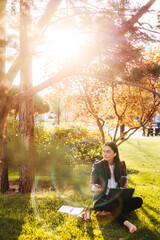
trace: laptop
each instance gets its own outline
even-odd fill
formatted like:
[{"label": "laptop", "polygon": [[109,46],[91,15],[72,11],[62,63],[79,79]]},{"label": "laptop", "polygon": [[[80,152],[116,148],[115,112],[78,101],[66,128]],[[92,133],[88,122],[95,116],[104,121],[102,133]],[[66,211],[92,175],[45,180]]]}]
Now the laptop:
[{"label": "laptop", "polygon": [[108,195],[109,199],[111,199],[119,197],[123,199],[123,200],[127,200],[131,198],[133,195],[135,189],[133,188],[110,188],[109,191]]}]

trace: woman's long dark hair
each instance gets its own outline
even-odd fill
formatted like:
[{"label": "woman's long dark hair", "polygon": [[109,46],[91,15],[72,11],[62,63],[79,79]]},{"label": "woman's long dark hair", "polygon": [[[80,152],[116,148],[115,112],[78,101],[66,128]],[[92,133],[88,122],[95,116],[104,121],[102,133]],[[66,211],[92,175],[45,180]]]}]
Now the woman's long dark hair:
[{"label": "woman's long dark hair", "polygon": [[[121,162],[119,154],[118,148],[116,144],[117,143],[112,142],[108,142],[104,144],[103,147],[108,146],[115,152],[113,153],[117,153],[116,154],[114,158],[114,162],[115,166],[114,171],[115,181],[117,182],[119,181],[121,176],[124,175],[126,175],[126,170],[124,164]],[[109,177],[110,180],[111,176],[111,175],[108,164],[107,163],[108,168],[107,166],[107,174]]]}]

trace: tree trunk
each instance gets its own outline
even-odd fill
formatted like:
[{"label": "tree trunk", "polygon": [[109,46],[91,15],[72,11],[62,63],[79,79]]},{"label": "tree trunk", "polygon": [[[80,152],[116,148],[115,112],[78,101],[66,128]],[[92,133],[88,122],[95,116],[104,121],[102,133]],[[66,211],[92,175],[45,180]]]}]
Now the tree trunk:
[{"label": "tree trunk", "polygon": [[8,175],[8,166],[7,149],[7,134],[6,136],[7,130],[7,123],[8,113],[8,109],[6,109],[7,101],[5,101],[6,99],[2,97],[2,93],[1,91],[0,108],[0,152],[1,170],[1,190],[2,192],[6,192],[9,188]]},{"label": "tree trunk", "polygon": [[125,125],[123,123],[120,127],[120,132],[121,140],[125,139],[124,138]]},{"label": "tree trunk", "polygon": [[20,173],[19,171],[20,176],[19,191],[22,193],[29,193],[31,192],[34,180],[34,165],[33,161],[34,157],[33,158],[34,146],[34,127],[33,108],[33,103],[32,99],[31,99],[20,104],[19,121],[19,126],[21,142],[23,142],[24,145],[24,149],[22,146],[22,150],[23,149],[27,150],[23,152],[23,159],[21,159],[21,160]]},{"label": "tree trunk", "polygon": [[[9,188],[8,173],[8,164],[7,149],[7,136],[5,136],[2,141],[1,154],[2,167],[1,168],[1,192],[6,192]],[[1,143],[1,139],[0,141]],[[7,131],[7,128],[6,129]]]},{"label": "tree trunk", "polygon": [[[19,128],[21,141],[23,142],[25,150],[26,150],[23,155],[23,157],[20,168],[20,178],[19,191],[22,193],[29,193],[31,192],[34,180],[34,166],[33,162],[34,142],[34,128],[33,105],[33,98],[32,98],[25,101],[20,104],[19,115]],[[21,55],[24,56],[24,60],[25,59],[25,55],[27,55],[29,51],[28,40],[27,42],[28,36],[28,32],[30,20],[30,7],[31,1],[27,1],[23,0],[20,5],[20,49]],[[20,90],[23,91],[31,87],[32,87],[32,61],[28,61],[21,69],[20,74]]]},{"label": "tree trunk", "polygon": [[105,137],[103,129],[104,123],[102,124],[100,120],[101,119],[96,119],[97,123],[97,125],[101,134],[102,142],[104,145],[105,141]]},{"label": "tree trunk", "polygon": [[0,91],[0,154],[1,174],[1,191],[4,192],[8,190],[9,189],[8,174],[8,167],[7,148],[7,125],[8,111],[9,111],[7,107],[8,106],[7,101],[8,100],[6,90],[2,83],[4,78],[5,72],[5,49],[6,45],[5,40],[6,40],[5,27],[5,23],[3,22],[5,15],[5,10],[7,1],[6,0],[2,0],[0,3],[0,36],[1,40],[0,45],[0,84],[1,82]]},{"label": "tree trunk", "polygon": [[0,89],[1,93],[0,100],[0,160],[2,165],[1,168],[1,191],[4,192],[8,190],[9,189],[8,174],[8,166],[7,149],[7,134],[6,136],[7,130],[7,122],[9,109],[5,107],[8,106],[7,95],[6,95],[4,90],[2,89]]}]

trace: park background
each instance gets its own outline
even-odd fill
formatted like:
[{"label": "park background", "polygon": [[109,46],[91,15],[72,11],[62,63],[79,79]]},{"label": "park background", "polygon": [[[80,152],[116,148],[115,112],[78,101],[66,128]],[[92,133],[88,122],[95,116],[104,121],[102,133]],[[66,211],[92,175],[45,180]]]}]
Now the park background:
[{"label": "park background", "polygon": [[[18,1],[3,0],[0,4],[0,29],[1,33],[0,46],[0,151],[1,184],[0,205],[0,239],[131,239],[159,239],[159,205],[160,201],[159,188],[160,175],[159,156],[159,117],[160,91],[159,76],[160,72],[159,31],[159,6],[156,0],[144,1],[127,1],[123,0],[107,1],[82,1],[38,0],[32,1],[28,0]],[[62,204],[85,207],[92,206],[92,194],[89,187],[90,176],[92,164],[102,158],[102,144],[107,141],[115,141],[119,146],[121,158],[127,163],[129,187],[136,187],[135,195],[141,195],[144,201],[143,207],[129,216],[138,227],[138,232],[132,236],[110,218],[96,218],[92,212],[90,224],[77,221],[76,216],[70,216],[57,211]],[[43,118],[44,113],[49,121]]]}]

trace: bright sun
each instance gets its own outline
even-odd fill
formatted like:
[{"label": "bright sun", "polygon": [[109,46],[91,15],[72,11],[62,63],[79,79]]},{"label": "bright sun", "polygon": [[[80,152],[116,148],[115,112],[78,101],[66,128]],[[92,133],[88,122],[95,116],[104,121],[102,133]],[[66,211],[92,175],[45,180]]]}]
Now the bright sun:
[{"label": "bright sun", "polygon": [[37,52],[39,53],[33,62],[33,81],[34,85],[36,85],[43,81],[43,67],[39,67],[44,65],[47,58],[52,59],[54,63],[51,63],[50,70],[52,72],[61,65],[61,68],[65,63],[69,62],[76,57],[80,51],[80,49],[81,45],[85,42],[86,36],[82,34],[71,28],[68,28],[59,30],[53,29],[49,29],[46,33],[45,40],[45,44],[41,45],[42,46],[37,47]]},{"label": "bright sun", "polygon": [[[61,31],[56,32],[56,35],[54,35],[55,37],[52,43],[52,44],[54,43],[56,48],[55,49],[55,54],[57,58],[68,58],[70,59],[76,55],[78,50],[79,50],[80,45],[82,42],[83,38],[84,37],[71,29],[68,28]],[[49,46],[48,46],[49,48],[51,47]]]}]

